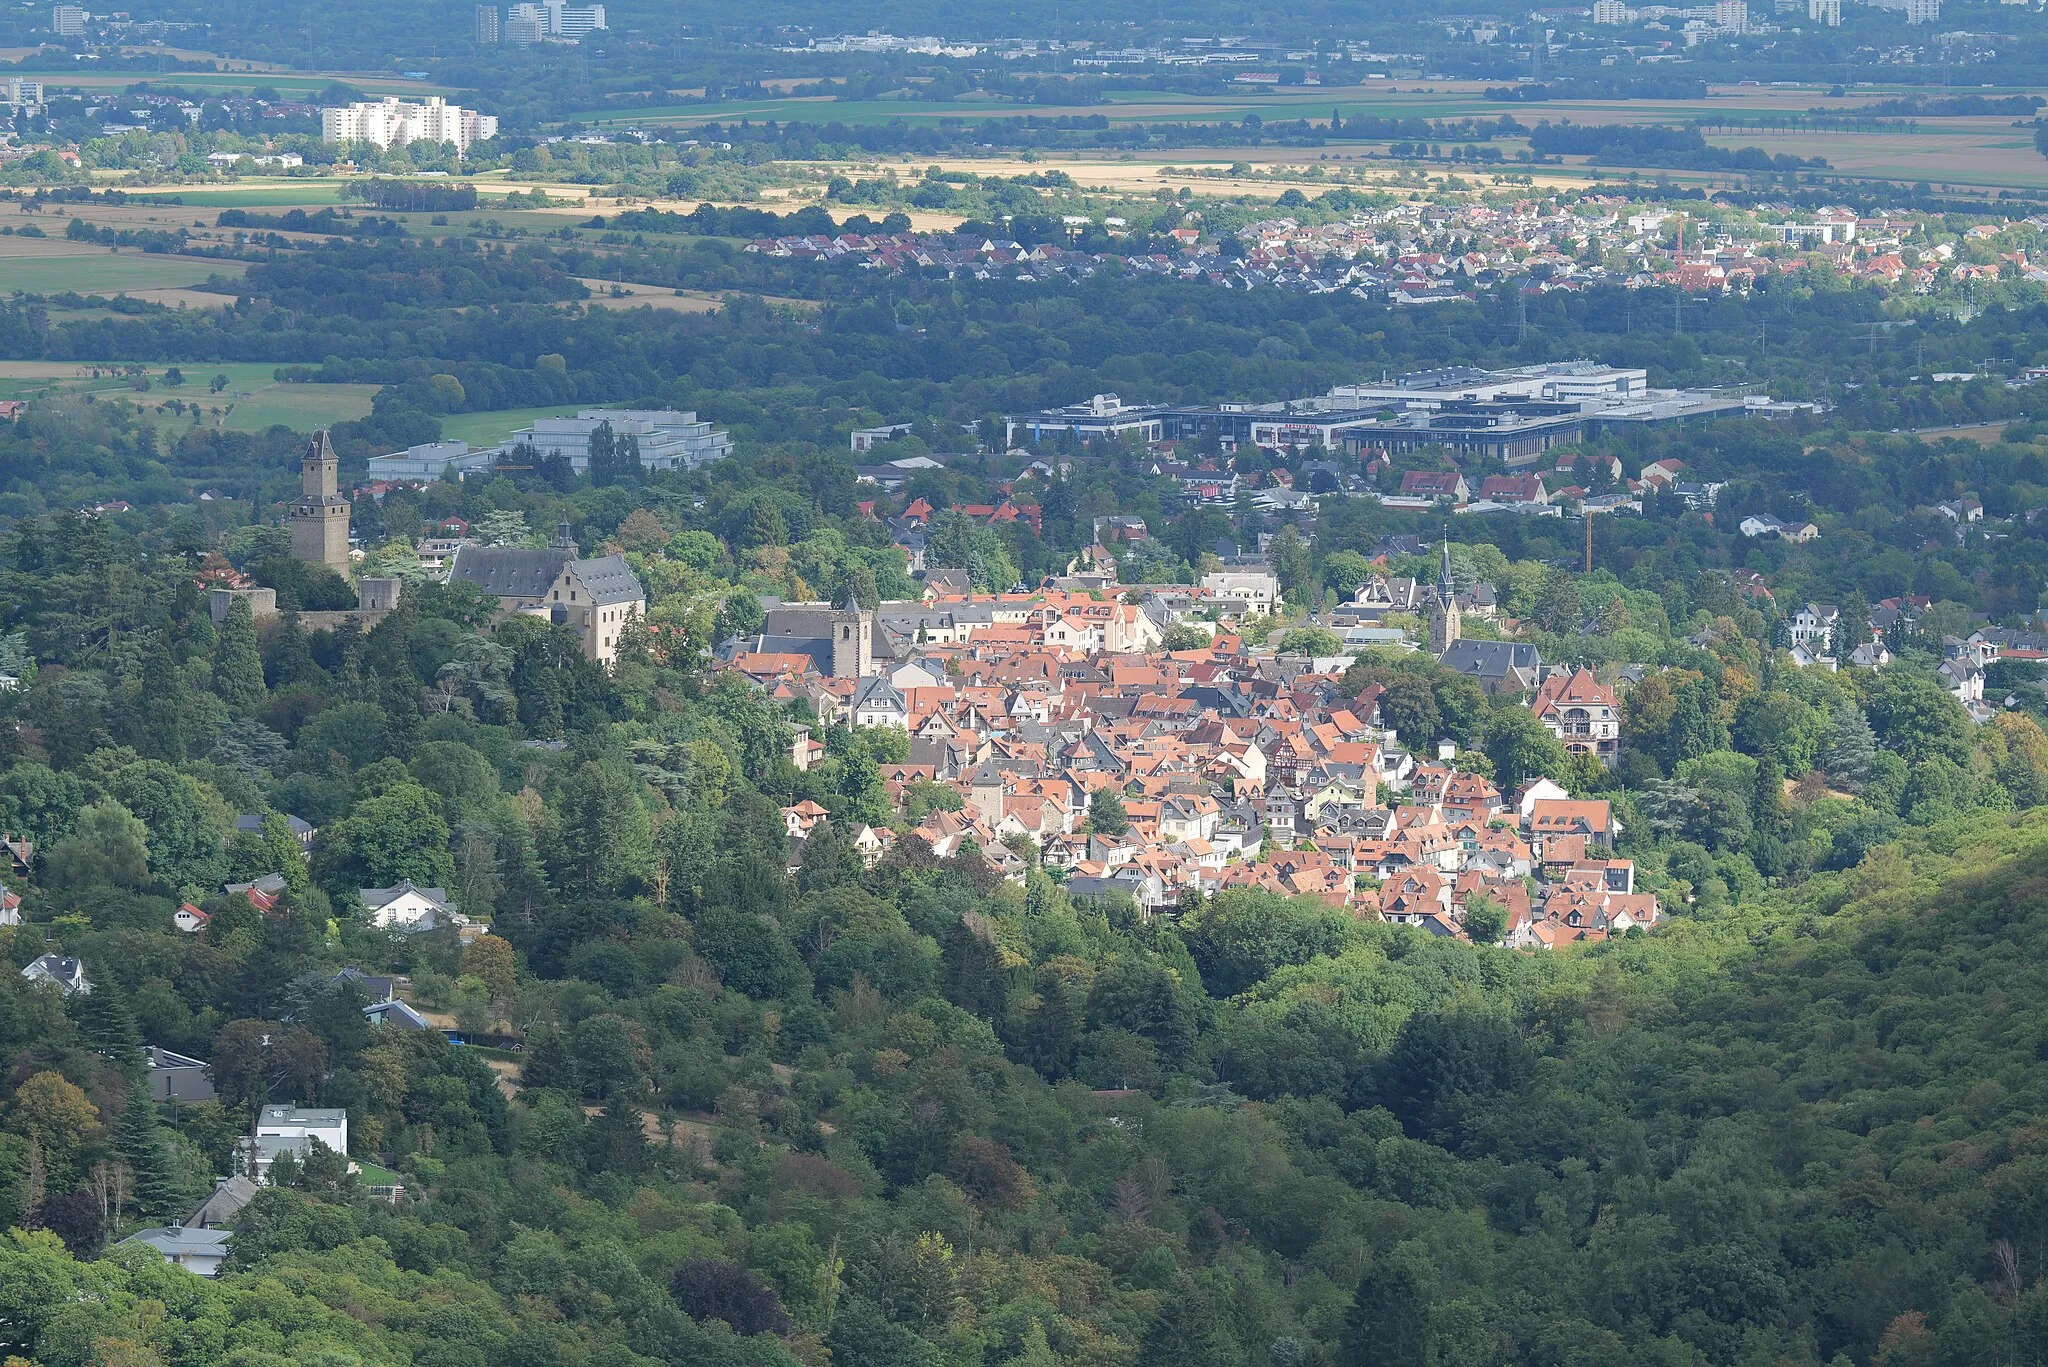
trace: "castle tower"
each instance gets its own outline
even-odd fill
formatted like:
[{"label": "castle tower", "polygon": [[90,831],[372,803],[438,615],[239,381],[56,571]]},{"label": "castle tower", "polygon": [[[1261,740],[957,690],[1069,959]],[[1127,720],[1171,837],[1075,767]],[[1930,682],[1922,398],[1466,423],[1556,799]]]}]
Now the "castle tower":
[{"label": "castle tower", "polygon": [[1461,635],[1461,620],[1453,582],[1446,529],[1441,551],[1440,572],[1429,622],[1429,648],[1432,655],[1441,657]]},{"label": "castle tower", "polygon": [[302,492],[292,514],[293,556],[305,562],[325,565],[346,577],[350,569],[349,550],[350,503],[338,493],[338,460],[325,429],[316,433],[302,461]]},{"label": "castle tower", "polygon": [[863,610],[850,590],[842,608],[831,614],[833,633],[832,638],[833,674],[834,678],[859,678],[868,676],[873,670],[871,625],[868,615]]}]

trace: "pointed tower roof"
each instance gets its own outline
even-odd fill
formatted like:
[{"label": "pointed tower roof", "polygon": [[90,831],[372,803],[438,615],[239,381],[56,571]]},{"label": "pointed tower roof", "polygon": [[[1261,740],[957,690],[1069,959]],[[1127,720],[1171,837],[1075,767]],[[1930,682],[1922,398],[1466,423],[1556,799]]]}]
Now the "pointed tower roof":
[{"label": "pointed tower roof", "polygon": [[325,428],[315,432],[303,457],[304,461],[311,462],[337,459],[330,440],[329,433]]},{"label": "pointed tower roof", "polygon": [[1454,595],[1454,589],[1451,562],[1448,546],[1447,525],[1443,537],[1440,562],[1440,573],[1437,587],[1440,598],[1448,599]]},{"label": "pointed tower roof", "polygon": [[558,523],[556,535],[552,545],[553,549],[565,549],[573,551],[577,549],[571,530],[571,525],[566,519]]}]

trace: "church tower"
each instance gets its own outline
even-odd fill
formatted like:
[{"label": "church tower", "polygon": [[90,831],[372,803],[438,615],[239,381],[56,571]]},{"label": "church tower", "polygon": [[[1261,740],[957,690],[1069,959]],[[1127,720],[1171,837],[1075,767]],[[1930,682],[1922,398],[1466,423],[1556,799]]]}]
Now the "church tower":
[{"label": "church tower", "polygon": [[1440,571],[1429,623],[1429,648],[1432,655],[1441,657],[1461,635],[1460,611],[1457,605],[1452,576],[1446,529],[1441,552]]},{"label": "church tower", "polygon": [[844,607],[829,615],[832,626],[832,673],[835,678],[863,678],[873,673],[872,642],[872,624],[869,615],[862,609],[850,589]]},{"label": "church tower", "polygon": [[316,433],[302,461],[302,491],[292,513],[293,555],[306,563],[323,564],[346,577],[350,571],[349,548],[350,503],[338,493],[338,460],[325,429]]}]

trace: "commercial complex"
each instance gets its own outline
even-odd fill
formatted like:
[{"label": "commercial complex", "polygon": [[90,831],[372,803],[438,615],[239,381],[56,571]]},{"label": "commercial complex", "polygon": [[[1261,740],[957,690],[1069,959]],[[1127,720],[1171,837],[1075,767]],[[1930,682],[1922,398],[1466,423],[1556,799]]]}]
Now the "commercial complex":
[{"label": "commercial complex", "polygon": [[474,143],[496,136],[497,118],[447,103],[440,97],[429,97],[424,104],[406,103],[392,96],[381,100],[322,108],[322,140],[331,143],[365,142],[382,149],[418,141],[454,144],[460,154]]},{"label": "commercial complex", "polygon": [[1270,448],[1317,446],[1398,454],[1426,447],[1444,447],[1465,460],[1499,459],[1511,467],[1528,466],[1552,448],[1613,428],[1666,426],[1699,420],[1781,412],[1766,398],[1713,391],[1650,388],[1645,371],[1574,360],[1493,372],[1464,367],[1418,372],[1383,381],[1339,386],[1320,398],[1288,404],[1126,405],[1113,394],[1057,409],[1010,416],[1005,422],[1011,444],[1051,439],[1164,441],[1213,439],[1229,450],[1246,444]]},{"label": "commercial complex", "polygon": [[527,454],[536,462],[553,458],[566,459],[578,474],[588,472],[590,443],[600,424],[609,423],[616,441],[637,444],[639,464],[649,470],[695,469],[732,454],[730,434],[698,419],[694,412],[670,410],[617,410],[593,408],[580,410],[574,417],[539,418],[532,426],[515,432],[500,451],[506,463]]},{"label": "commercial complex", "polygon": [[366,472],[371,481],[418,482],[485,474],[502,465],[512,468],[531,467],[551,458],[566,459],[577,473],[588,473],[591,438],[607,422],[623,453],[637,446],[640,467],[650,470],[696,469],[731,454],[731,436],[689,411],[586,408],[571,416],[543,418],[494,447],[475,449],[460,441],[428,443],[369,459]]}]

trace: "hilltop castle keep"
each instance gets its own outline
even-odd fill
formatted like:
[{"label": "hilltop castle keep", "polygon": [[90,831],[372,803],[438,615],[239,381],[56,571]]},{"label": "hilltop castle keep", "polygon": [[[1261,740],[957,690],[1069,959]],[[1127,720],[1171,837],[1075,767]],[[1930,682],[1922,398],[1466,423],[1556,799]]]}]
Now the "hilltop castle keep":
[{"label": "hilltop castle keep", "polygon": [[350,573],[349,544],[350,503],[338,493],[338,460],[325,429],[316,433],[302,461],[302,492],[292,514],[293,555],[304,562],[325,565],[345,577]]}]

